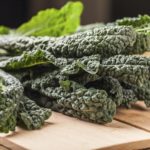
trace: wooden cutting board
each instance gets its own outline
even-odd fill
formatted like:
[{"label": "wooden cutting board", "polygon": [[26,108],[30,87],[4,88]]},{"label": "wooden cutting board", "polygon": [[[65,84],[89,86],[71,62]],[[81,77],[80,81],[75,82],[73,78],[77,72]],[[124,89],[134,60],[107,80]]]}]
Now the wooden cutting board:
[{"label": "wooden cutting board", "polygon": [[5,135],[1,135],[1,137],[5,137],[8,140],[27,149],[36,150],[42,150],[40,149],[48,150],[50,149],[55,150],[59,150],[61,147],[61,150],[89,150],[93,149],[112,150],[118,150],[124,147],[124,150],[131,150],[131,148],[135,148],[139,149],[146,148],[150,147],[150,132],[148,132],[122,122],[114,120],[112,123],[106,125],[102,125],[85,122],[71,117],[69,117],[59,113],[53,112],[52,116],[45,124],[43,128],[39,130],[29,131],[19,128],[13,133]]},{"label": "wooden cutting board", "polygon": [[133,126],[146,131],[149,132],[150,132],[150,108],[148,109],[143,102],[137,102],[133,107],[132,105],[132,109],[120,108],[117,110],[117,116],[116,114],[115,119],[122,122]]},{"label": "wooden cutting board", "polygon": [[[52,117],[49,118],[43,127],[39,130],[29,131],[19,128],[15,132],[7,134],[0,134],[0,150],[23,150],[27,149],[34,150],[65,150],[90,150],[94,149],[105,150],[131,150],[146,149],[150,149],[150,110],[145,107],[144,103],[140,102],[137,102],[132,109],[119,108],[113,122],[106,125],[102,125],[85,122],[77,119],[73,118],[54,112],[53,113]],[[150,52],[146,53],[143,55],[150,56]]]}]

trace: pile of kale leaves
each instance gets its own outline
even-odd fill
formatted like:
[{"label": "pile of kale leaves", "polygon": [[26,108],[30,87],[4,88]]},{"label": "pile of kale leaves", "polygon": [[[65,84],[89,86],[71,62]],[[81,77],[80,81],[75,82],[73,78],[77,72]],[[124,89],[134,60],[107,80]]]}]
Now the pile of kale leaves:
[{"label": "pile of kale leaves", "polygon": [[118,107],[123,105],[129,107],[138,100],[143,100],[148,108],[150,105],[150,58],[139,55],[150,49],[150,16],[146,15],[140,15],[134,18],[125,18],[114,21],[116,22],[105,24],[101,23],[97,23],[84,26],[80,26],[80,16],[82,12],[83,6],[80,2],[68,2],[65,6],[60,9],[48,9],[40,12],[35,16],[15,30],[9,28],[4,26],[0,26],[0,114],[0,132],[7,132],[15,130],[16,125],[22,126],[28,129],[38,129],[43,125],[45,120],[49,118],[52,110],[87,121],[104,124],[112,121]]}]

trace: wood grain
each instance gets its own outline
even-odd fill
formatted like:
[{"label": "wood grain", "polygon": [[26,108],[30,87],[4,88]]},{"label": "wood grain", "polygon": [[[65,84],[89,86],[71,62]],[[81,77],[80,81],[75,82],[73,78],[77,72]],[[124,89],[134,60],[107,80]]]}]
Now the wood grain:
[{"label": "wood grain", "polygon": [[107,147],[99,149],[96,150],[150,150],[150,145],[149,140],[142,140],[144,141],[139,141],[126,143],[117,145],[115,146]]},{"label": "wood grain", "polygon": [[5,138],[0,137],[0,150],[27,150],[27,149],[20,146],[10,141],[9,141]]},{"label": "wood grain", "polygon": [[123,108],[119,108],[117,111],[117,115],[115,117],[116,120],[123,122],[136,127],[144,130],[150,132],[150,109],[146,108],[146,107],[143,102],[137,102],[136,104],[132,106],[132,109]]},{"label": "wood grain", "polygon": [[150,57],[150,51],[147,51],[143,53],[143,56]]},{"label": "wood grain", "polygon": [[[53,112],[53,113],[52,117],[48,120],[44,127],[40,130],[29,131],[21,129],[22,128],[17,128],[17,131],[11,134],[5,135],[2,136],[6,138],[10,141],[11,141],[28,149],[35,150],[41,150],[41,146],[44,150],[54,149],[55,150],[85,150],[98,149],[107,147],[111,147],[119,145],[126,145],[126,143],[130,143],[138,141],[142,141],[148,140],[147,144],[147,145],[143,145],[142,148],[147,148],[147,146],[148,145],[150,148],[150,133],[147,132],[136,128],[131,126],[114,120],[112,123],[106,125],[102,125],[85,122],[77,119],[73,118],[57,113]],[[135,145],[140,147],[142,145],[138,142]]]}]

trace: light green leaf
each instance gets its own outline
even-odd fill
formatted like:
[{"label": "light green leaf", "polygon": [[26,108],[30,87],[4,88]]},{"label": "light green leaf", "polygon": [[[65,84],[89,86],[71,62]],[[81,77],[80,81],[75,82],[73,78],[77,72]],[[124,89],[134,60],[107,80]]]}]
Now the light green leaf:
[{"label": "light green leaf", "polygon": [[54,8],[41,11],[35,16],[31,18],[32,19],[22,25],[17,29],[17,33],[18,33],[30,36],[58,36],[70,34],[76,31],[76,30],[80,24],[80,16],[82,12],[83,8],[83,6],[81,2],[68,2],[66,5],[59,10]]}]

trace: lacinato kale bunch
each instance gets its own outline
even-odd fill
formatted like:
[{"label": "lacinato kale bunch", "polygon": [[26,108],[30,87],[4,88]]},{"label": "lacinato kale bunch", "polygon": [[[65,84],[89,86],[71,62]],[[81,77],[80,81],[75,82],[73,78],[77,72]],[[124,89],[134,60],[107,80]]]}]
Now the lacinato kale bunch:
[{"label": "lacinato kale bunch", "polygon": [[14,131],[16,126],[19,122],[23,122],[24,123],[24,127],[28,129],[36,129],[41,127],[46,119],[51,115],[51,113],[50,109],[43,108],[35,104],[36,103],[31,100],[28,100],[28,98],[24,97],[24,89],[20,81],[11,75],[1,70],[0,71],[0,116],[0,132],[2,132],[6,133],[10,131]]},{"label": "lacinato kale bunch", "polygon": [[53,37],[39,37],[37,38],[33,37],[15,36],[5,35],[0,37],[0,48],[6,50],[8,54],[9,55],[13,54],[12,53],[17,55],[22,53],[24,51],[38,50],[38,49],[47,51],[54,55],[56,57],[76,58],[86,56],[97,54],[101,55],[103,57],[108,57],[121,54],[129,55],[130,54],[140,54],[147,50],[150,50],[150,39],[149,35],[145,34],[141,32],[137,32],[133,27],[125,26],[103,26],[105,27],[93,28],[93,29],[82,32],[76,33],[72,35],[55,38]]},{"label": "lacinato kale bunch", "polygon": [[147,26],[150,22],[150,16],[148,15],[139,15],[136,17],[125,17],[121,19],[116,20],[116,24],[119,25],[133,26],[135,28],[143,27]]},{"label": "lacinato kale bunch", "polygon": [[[81,91],[79,90],[85,89],[83,91],[89,90],[90,91],[95,92],[99,90],[105,91],[107,97],[106,101],[114,103],[115,110],[118,106],[123,105],[130,106],[130,103],[137,102],[138,98],[137,92],[131,88],[127,88],[122,85],[122,82],[129,82],[133,85],[141,88],[145,86],[145,82],[149,79],[149,67],[142,65],[127,64],[127,65],[122,64],[116,65],[117,64],[111,65],[107,65],[104,63],[111,58],[109,58],[102,61],[98,55],[95,57],[93,56],[80,58],[73,61],[70,58],[70,62],[68,65],[54,68],[51,68],[50,65],[42,66],[46,68],[37,75],[38,69],[40,67],[34,68],[30,68],[29,72],[25,71],[20,79],[22,81],[23,85],[27,91],[27,95],[31,98],[35,100],[41,106],[50,108],[56,111],[64,113],[81,119],[99,123],[105,123],[110,120],[105,121],[101,119],[107,116],[104,115],[102,118],[96,118],[93,120],[90,119],[91,117],[87,115],[86,119],[80,115],[75,115],[75,111],[72,105],[68,106],[69,100],[71,104],[75,102],[74,96],[76,99],[76,105],[84,104],[85,99],[84,101],[85,95],[79,103],[78,98],[78,95],[76,95],[76,91]],[[36,99],[34,93],[39,93],[39,97],[44,97],[46,98]],[[113,108],[114,112],[110,114],[110,118],[114,118],[113,117],[115,113],[115,111]],[[69,110],[71,109],[70,113],[66,113],[67,105]],[[99,106],[101,102],[101,99],[99,99],[99,102],[95,103]],[[147,105],[149,100],[145,98],[144,100]],[[106,106],[103,105],[103,107],[107,107],[108,103],[105,103]],[[71,84],[74,80],[76,84]],[[92,95],[88,97],[92,100]],[[94,102],[91,102],[92,105],[95,105]],[[73,95],[70,98],[69,94]],[[95,58],[93,60],[89,58]],[[17,78],[17,74],[13,74],[16,76]],[[103,111],[102,107],[100,111]],[[68,102],[66,101],[69,97]],[[135,56],[128,56],[131,57]]]},{"label": "lacinato kale bunch", "polygon": [[0,71],[0,132],[5,132],[14,131],[17,121],[17,114],[19,107],[20,102],[22,98],[23,92],[23,87],[20,82],[19,80],[12,76],[8,74],[1,70]]},{"label": "lacinato kale bunch", "polygon": [[39,49],[48,51],[56,57],[62,57],[71,58],[87,56],[96,54],[100,54],[103,57],[109,57],[111,56],[125,53],[127,47],[132,48],[136,40],[136,34],[133,29],[132,27],[120,26],[114,26],[116,27],[108,26],[110,27],[97,28],[83,32],[79,33],[76,33],[72,35],[56,38],[41,37],[37,38],[33,37],[24,37],[1,36],[0,39],[0,48],[7,50],[10,53],[21,53],[24,51],[28,51],[35,50]]},{"label": "lacinato kale bunch", "polygon": [[149,50],[150,48],[150,27],[149,29],[150,25],[150,16],[148,15],[139,15],[136,17],[132,17],[134,18],[128,17],[127,17],[120,19],[116,20],[115,24],[121,26],[132,26],[137,34],[137,38],[135,43],[134,45],[134,49],[139,51],[139,53],[143,53],[144,48],[145,50]]},{"label": "lacinato kale bunch", "polygon": [[135,54],[133,53],[141,54],[145,51],[148,50],[149,52],[150,48],[150,16],[148,15],[139,15],[136,17],[126,17],[119,19],[114,22],[105,24],[103,23],[95,23],[88,25],[81,26],[77,31],[78,32],[82,32],[87,31],[91,29],[100,28],[105,26],[109,27],[110,26],[114,27],[117,26],[124,26],[129,27],[129,26],[133,28],[136,33],[136,40],[133,46],[126,48],[126,52],[123,54]]},{"label": "lacinato kale bunch", "polygon": [[92,122],[100,123],[104,124],[105,123],[111,122],[116,111],[116,105],[108,95],[106,91],[104,90],[100,90],[92,88],[88,88],[88,89],[76,82],[70,81],[72,80],[67,80],[59,75],[58,72],[54,72],[50,74],[47,73],[44,75],[35,79],[33,79],[29,82],[24,82],[24,84],[23,84],[26,89],[30,89],[31,92],[29,94],[31,98],[33,95],[32,93],[36,91],[45,96],[49,98],[38,101],[34,100],[41,106],[50,108],[55,111],[61,112],[67,115],[75,117],[84,120]]},{"label": "lacinato kale bunch", "polygon": [[51,109],[58,112],[83,120],[95,123],[105,124],[111,122],[117,111],[118,107],[122,106],[131,107],[131,105],[139,100],[144,101],[147,107],[150,107],[150,58],[139,55],[132,54],[141,54],[150,49],[149,25],[150,19],[148,15],[139,16],[135,18],[124,18],[108,24],[99,23],[86,26],[78,27],[80,21],[79,17],[82,10],[82,4],[79,2],[70,2],[59,10],[53,9],[40,12],[37,16],[33,17],[30,21],[24,24],[14,31],[6,27],[0,27],[0,103],[0,132],[7,132],[15,130],[16,124],[30,130],[39,128],[43,125],[45,120],[49,118],[51,114]]}]

